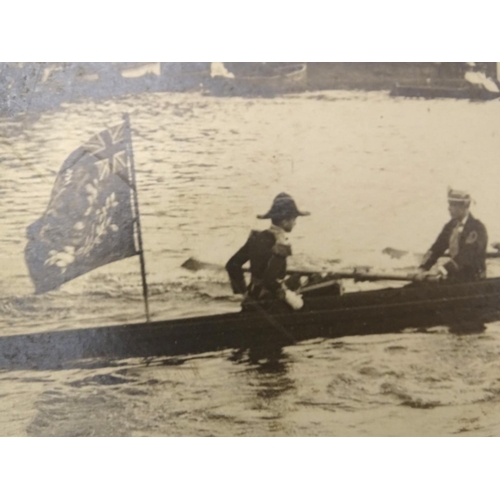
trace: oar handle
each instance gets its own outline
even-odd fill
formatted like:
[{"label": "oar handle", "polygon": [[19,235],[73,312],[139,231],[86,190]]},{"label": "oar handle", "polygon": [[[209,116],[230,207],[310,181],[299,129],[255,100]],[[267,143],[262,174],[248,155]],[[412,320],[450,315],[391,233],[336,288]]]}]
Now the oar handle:
[{"label": "oar handle", "polygon": [[376,274],[354,273],[335,273],[331,275],[332,279],[324,282],[303,287],[299,291],[299,293],[304,293],[329,287],[336,283],[338,279],[344,278],[353,279],[357,282],[364,281],[413,281],[415,277],[415,274],[400,275],[392,274]]},{"label": "oar handle", "polygon": [[413,281],[416,275],[415,273],[401,274],[375,274],[353,273],[353,279],[356,281]]},{"label": "oar handle", "polygon": [[[289,269],[288,271],[287,269],[287,274],[293,274],[301,276],[305,276],[310,277],[314,275],[318,275],[322,273],[326,273],[327,271],[320,270],[316,271],[305,270]],[[249,268],[244,268],[241,270],[245,273],[249,273],[251,272]]]},{"label": "oar handle", "polygon": [[[332,281],[340,279],[353,279],[356,281],[412,281],[415,277],[415,273],[403,274],[374,274],[357,271],[359,272],[338,272],[328,273],[329,281]],[[287,270],[287,274],[293,274],[310,277],[320,275],[326,271],[315,271],[291,269]],[[251,272],[247,267],[242,270],[246,273]]]}]

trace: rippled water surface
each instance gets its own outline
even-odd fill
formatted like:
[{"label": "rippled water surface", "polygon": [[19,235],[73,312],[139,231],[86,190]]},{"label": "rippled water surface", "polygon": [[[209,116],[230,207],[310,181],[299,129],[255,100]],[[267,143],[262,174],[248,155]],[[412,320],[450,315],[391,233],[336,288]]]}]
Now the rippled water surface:
[{"label": "rippled water surface", "polygon": [[[279,191],[289,191],[312,216],[300,220],[293,234],[294,265],[333,269],[367,264],[378,270],[403,270],[415,265],[418,253],[425,251],[446,221],[446,186],[470,188],[476,202],[472,212],[488,226],[490,241],[500,241],[500,205],[497,186],[500,151],[500,102],[474,103],[466,101],[393,99],[382,93],[325,92],[266,99],[217,98],[194,94],[146,94],[105,101],[74,103],[36,117],[0,120],[0,188],[3,202],[0,208],[0,270],[4,286],[0,292],[1,335],[144,320],[138,261],[134,258],[108,265],[65,285],[59,290],[35,298],[23,257],[26,227],[44,212],[57,172],[68,154],[104,127],[119,122],[124,111],[131,117],[152,316],[155,320],[239,310],[238,300],[231,295],[225,274],[215,269],[192,273],[179,267],[190,256],[222,265],[245,240],[250,229],[266,227],[254,215],[265,212]],[[440,327],[430,331],[313,341],[285,348],[269,362],[252,363],[248,353],[220,352],[202,356],[124,360],[119,362],[87,361],[61,371],[6,371],[0,373],[0,434],[7,435],[500,435],[500,380],[500,325],[493,323],[481,334],[457,336]],[[398,261],[381,252],[386,246],[412,251]],[[498,264],[489,263],[489,276],[500,275]]]}]

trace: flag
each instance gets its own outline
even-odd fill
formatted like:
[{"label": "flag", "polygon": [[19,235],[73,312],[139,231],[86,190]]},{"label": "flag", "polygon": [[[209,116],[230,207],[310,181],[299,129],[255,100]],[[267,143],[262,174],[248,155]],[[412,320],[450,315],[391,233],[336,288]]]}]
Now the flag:
[{"label": "flag", "polygon": [[94,136],[67,158],[57,176],[46,211],[42,217],[28,227],[27,232],[28,243],[25,249],[25,259],[37,293],[43,293],[103,265],[138,254],[134,238],[135,206],[133,201],[134,179],[130,157],[131,145],[126,122],[105,130]]}]

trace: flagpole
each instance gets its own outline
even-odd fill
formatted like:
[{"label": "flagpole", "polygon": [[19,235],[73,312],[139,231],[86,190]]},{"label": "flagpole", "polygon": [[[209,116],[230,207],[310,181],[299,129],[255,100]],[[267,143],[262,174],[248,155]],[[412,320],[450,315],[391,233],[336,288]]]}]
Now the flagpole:
[{"label": "flagpole", "polygon": [[148,299],[148,290],[146,278],[145,263],[142,239],[140,217],[135,171],[135,166],[133,153],[131,129],[129,115],[128,113],[124,113],[123,118],[125,122],[126,132],[126,140],[128,155],[130,159],[132,189],[133,193],[133,197],[136,215],[137,231],[137,238],[139,249],[140,266],[142,281],[143,293],[145,308],[146,321],[150,322],[149,306]]}]

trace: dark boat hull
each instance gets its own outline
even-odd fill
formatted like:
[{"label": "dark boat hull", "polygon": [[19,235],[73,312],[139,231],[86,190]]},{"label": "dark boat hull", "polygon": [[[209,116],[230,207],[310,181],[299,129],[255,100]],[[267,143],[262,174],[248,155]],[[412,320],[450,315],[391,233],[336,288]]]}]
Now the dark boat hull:
[{"label": "dark boat hull", "polygon": [[447,325],[459,330],[480,329],[481,324],[500,319],[500,278],[473,283],[411,286],[333,296],[308,297],[301,312],[270,315],[265,313],[234,313],[169,321],[21,335],[0,338],[0,368],[62,368],[70,361],[87,358],[121,358],[191,354],[233,348],[238,349],[265,344],[283,345],[319,337],[331,338],[362,334],[398,332],[404,329]]},{"label": "dark boat hull", "polygon": [[392,88],[390,95],[396,97],[405,97],[431,99],[448,98],[459,99],[482,100],[490,100],[498,98],[500,94],[491,92],[485,89],[476,88],[466,85],[453,87],[434,85],[397,85]]}]

